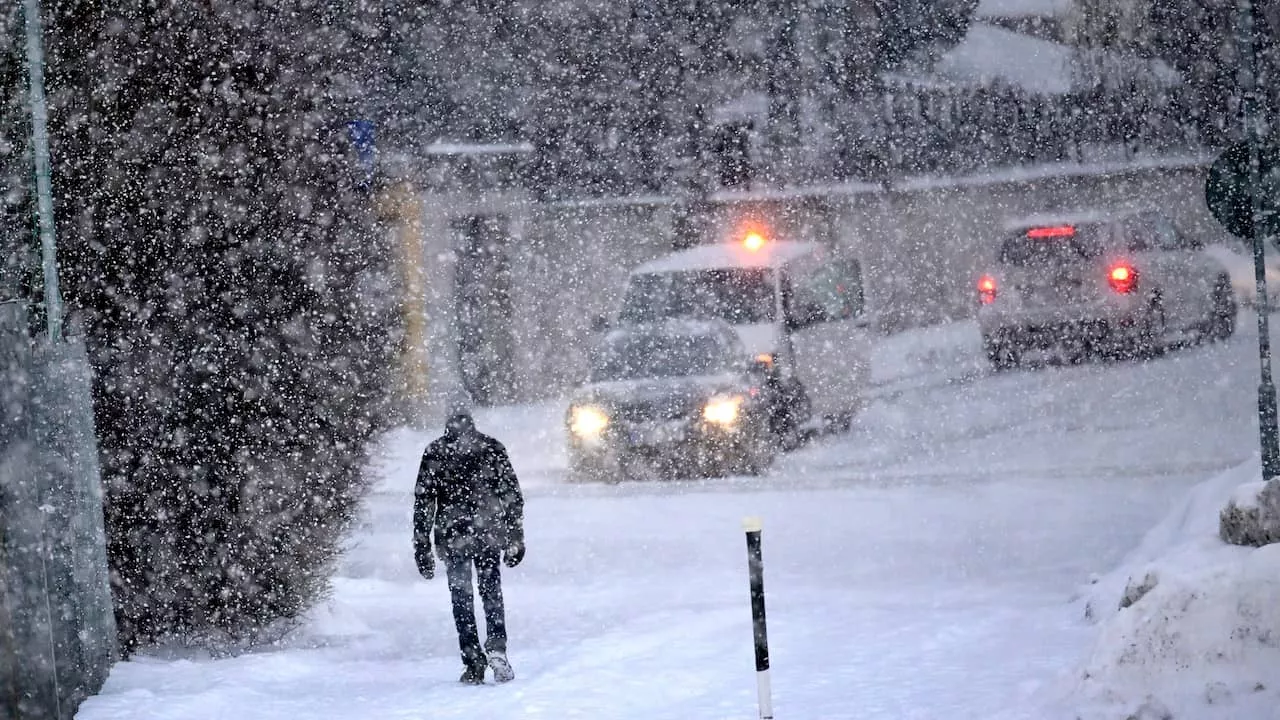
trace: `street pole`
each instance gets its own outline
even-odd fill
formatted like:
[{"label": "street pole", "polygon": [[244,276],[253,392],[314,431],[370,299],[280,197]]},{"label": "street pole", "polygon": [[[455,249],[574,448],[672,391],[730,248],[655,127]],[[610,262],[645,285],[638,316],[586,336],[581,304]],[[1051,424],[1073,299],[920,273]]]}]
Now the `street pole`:
[{"label": "street pole", "polygon": [[757,517],[745,518],[743,523],[747,543],[754,642],[757,683],[759,716],[760,720],[773,720],[773,715],[769,657],[767,635],[763,578],[762,541],[762,520]]},{"label": "street pole", "polygon": [[26,50],[27,54],[32,122],[32,136],[37,198],[38,221],[41,245],[46,321],[50,342],[57,342],[62,337],[62,303],[59,287],[55,229],[52,204],[51,167],[47,127],[48,117],[43,74],[44,56],[41,39],[42,31],[39,0],[25,0]]},{"label": "street pole", "polygon": [[1241,60],[1240,83],[1242,95],[1242,117],[1248,150],[1248,180],[1256,290],[1256,310],[1259,340],[1260,380],[1258,391],[1259,428],[1263,478],[1267,481],[1280,475],[1280,434],[1278,430],[1276,389],[1273,381],[1269,329],[1269,305],[1266,286],[1265,238],[1260,180],[1260,126],[1255,35],[1255,13],[1252,0],[1238,0],[1239,36],[1238,44]]},{"label": "street pole", "polygon": [[1248,177],[1257,302],[1256,309],[1259,340],[1260,378],[1258,401],[1260,440],[1263,477],[1267,481],[1280,475],[1280,434],[1278,430],[1276,389],[1273,381],[1269,327],[1269,304],[1266,285],[1265,250],[1265,238],[1260,181],[1260,121],[1258,104],[1255,23],[1255,11],[1251,0],[1240,0],[1242,45],[1242,81],[1244,125],[1249,150]]}]

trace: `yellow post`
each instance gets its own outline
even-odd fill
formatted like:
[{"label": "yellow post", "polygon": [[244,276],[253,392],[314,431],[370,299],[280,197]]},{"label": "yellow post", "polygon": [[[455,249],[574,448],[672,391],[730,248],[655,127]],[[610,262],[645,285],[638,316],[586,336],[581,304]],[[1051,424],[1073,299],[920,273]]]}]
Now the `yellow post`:
[{"label": "yellow post", "polygon": [[379,214],[389,225],[395,241],[395,262],[400,277],[401,297],[401,317],[404,340],[400,361],[400,404],[408,422],[421,422],[424,418],[428,397],[429,360],[427,342],[426,291],[424,260],[424,226],[420,197],[412,183],[404,181],[391,186],[383,192],[378,201]]}]

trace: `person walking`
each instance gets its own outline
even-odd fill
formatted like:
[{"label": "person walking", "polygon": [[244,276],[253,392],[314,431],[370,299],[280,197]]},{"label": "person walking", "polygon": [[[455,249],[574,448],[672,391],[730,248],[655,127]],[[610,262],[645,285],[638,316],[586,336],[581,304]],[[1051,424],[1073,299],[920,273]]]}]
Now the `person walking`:
[{"label": "person walking", "polygon": [[[514,679],[514,672],[506,656],[507,638],[501,580],[500,563],[514,569],[524,558],[523,497],[505,447],[497,440],[477,430],[469,410],[457,409],[447,419],[445,433],[429,445],[422,457],[415,488],[413,540],[417,567],[425,580],[434,578],[436,554],[444,562],[464,669],[460,683],[483,685],[486,667],[492,670],[495,682],[504,683]],[[482,649],[475,614],[472,575],[473,566],[485,617],[486,638]]]}]

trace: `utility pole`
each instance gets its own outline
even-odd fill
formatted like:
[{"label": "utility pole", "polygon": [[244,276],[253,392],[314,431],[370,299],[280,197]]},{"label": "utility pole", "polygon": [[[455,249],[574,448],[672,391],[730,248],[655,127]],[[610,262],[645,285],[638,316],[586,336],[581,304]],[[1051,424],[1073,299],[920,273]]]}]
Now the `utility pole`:
[{"label": "utility pole", "polygon": [[59,287],[51,182],[51,167],[47,126],[48,116],[43,73],[44,59],[39,0],[25,0],[26,49],[27,53],[32,123],[32,137],[36,185],[38,220],[41,247],[46,320],[50,342],[58,342],[62,337],[62,302]]}]

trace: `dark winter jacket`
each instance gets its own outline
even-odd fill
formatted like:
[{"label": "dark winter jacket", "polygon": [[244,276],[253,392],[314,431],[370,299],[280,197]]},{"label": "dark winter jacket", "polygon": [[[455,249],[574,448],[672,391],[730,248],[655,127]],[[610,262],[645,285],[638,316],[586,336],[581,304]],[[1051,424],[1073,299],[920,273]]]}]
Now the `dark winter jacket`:
[{"label": "dark winter jacket", "polygon": [[471,557],[480,549],[507,550],[516,544],[523,544],[523,496],[506,450],[500,442],[469,427],[451,428],[440,438],[430,444],[423,455],[415,488],[414,531],[415,552],[429,552],[434,538],[436,552],[443,558],[450,553],[456,556]]}]

